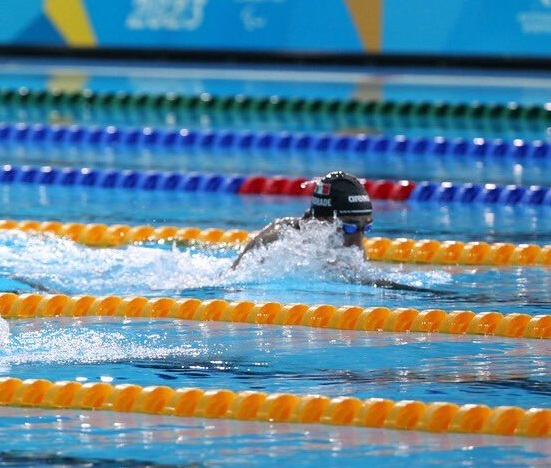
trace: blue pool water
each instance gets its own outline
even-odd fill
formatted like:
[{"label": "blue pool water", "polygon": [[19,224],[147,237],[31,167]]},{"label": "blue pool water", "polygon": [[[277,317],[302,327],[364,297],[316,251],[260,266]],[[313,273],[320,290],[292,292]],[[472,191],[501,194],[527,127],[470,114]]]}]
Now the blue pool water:
[{"label": "blue pool water", "polygon": [[38,147],[31,145],[2,143],[0,145],[0,156],[5,164],[40,166],[47,165],[59,167],[92,167],[102,169],[124,168],[143,171],[153,167],[161,171],[238,174],[247,175],[280,175],[314,177],[339,168],[355,174],[369,174],[370,179],[405,179],[417,181],[449,181],[452,177],[455,182],[485,183],[529,185],[551,185],[551,163],[549,158],[531,159],[521,159],[510,157],[497,158],[488,156],[421,154],[404,153],[397,154],[390,151],[385,154],[347,154],[329,153],[321,157],[313,151],[291,151],[287,154],[279,154],[275,151],[254,149],[246,152],[238,149],[219,149],[208,152],[197,149],[153,150],[136,147],[127,149],[63,147]]},{"label": "blue pool water", "polygon": [[[8,330],[0,326],[0,376],[186,387],[351,396],[529,407],[549,407],[551,353],[547,341],[511,339],[496,337],[374,333],[303,328],[160,320],[99,318],[10,320]],[[338,246],[329,227],[288,233],[278,242],[247,257],[236,271],[229,271],[237,249],[148,243],[115,249],[89,248],[55,237],[0,230],[0,290],[22,292],[45,290],[69,294],[169,296],[321,304],[456,309],[551,314],[551,270],[541,267],[515,267],[408,265],[363,262],[358,252]],[[549,466],[551,441],[479,435],[439,434],[310,425],[266,424],[129,414],[0,408],[0,464],[78,466],[96,463],[106,466],[274,466],[388,466],[444,464],[462,466]],[[316,176],[333,169],[346,169],[360,176],[548,185],[550,176],[546,164],[401,157],[321,160],[300,153],[280,159],[264,154],[174,154],[19,147],[0,145],[0,155],[5,164],[41,164],[232,173]],[[1,218],[208,227],[257,230],[276,217],[302,214],[309,201],[304,198],[134,191],[15,184],[0,186]],[[551,244],[549,207],[375,202],[374,236]],[[125,80],[106,76],[110,68],[85,69],[94,89],[116,89],[229,93],[346,97],[366,90],[361,76],[331,72],[330,78],[342,77],[337,87],[320,81],[321,74],[310,73],[304,79],[256,75],[220,78],[207,69],[203,80],[195,71],[195,85],[186,80],[185,69],[174,72],[181,77],[151,79],[151,73],[127,70]],[[464,87],[453,87],[449,77],[390,74],[382,91],[387,98],[409,99],[422,90],[428,99],[470,100],[543,102],[550,77],[489,76],[497,84],[477,89],[471,76],[454,76]],[[0,83],[40,87],[52,74],[48,64],[26,65],[15,75],[8,67]],[[364,283],[376,277],[431,289],[424,292],[379,289]],[[27,120],[29,116],[22,114],[4,119]],[[449,130],[465,137],[464,128]],[[425,136],[442,133],[431,127]],[[529,140],[530,132],[514,135]],[[103,115],[101,124],[113,124]]]}]

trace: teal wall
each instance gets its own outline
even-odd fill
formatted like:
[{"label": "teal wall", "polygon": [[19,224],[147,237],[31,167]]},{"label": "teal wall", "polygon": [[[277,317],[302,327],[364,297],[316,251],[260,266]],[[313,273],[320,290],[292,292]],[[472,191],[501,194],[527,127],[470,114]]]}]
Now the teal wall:
[{"label": "teal wall", "polygon": [[372,13],[367,7],[353,18],[349,6],[359,0],[66,0],[48,3],[58,12],[69,4],[82,11],[88,22],[90,39],[82,43],[74,39],[77,26],[70,17],[61,15],[57,23],[45,11],[49,0],[0,0],[0,13],[2,20],[0,43],[4,45],[21,45],[117,47],[164,49],[260,50],[265,51],[368,53],[364,35],[377,36],[375,52],[408,54],[471,55],[551,57],[551,0],[365,0],[365,5],[381,5],[382,13],[376,19],[379,27],[370,32],[368,18]]}]

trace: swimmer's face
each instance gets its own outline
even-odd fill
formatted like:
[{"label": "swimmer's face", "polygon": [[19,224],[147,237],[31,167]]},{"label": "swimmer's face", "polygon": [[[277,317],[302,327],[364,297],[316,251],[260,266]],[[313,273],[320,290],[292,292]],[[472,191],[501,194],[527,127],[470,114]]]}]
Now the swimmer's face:
[{"label": "swimmer's face", "polygon": [[357,231],[355,233],[349,234],[343,231],[344,242],[344,246],[348,247],[353,246],[362,247],[362,242],[364,235],[364,230],[365,226],[372,224],[373,220],[372,215],[366,215],[362,216],[343,216],[339,217],[340,221],[344,224],[348,224],[353,225],[357,227]]},{"label": "swimmer's face", "polygon": [[[356,232],[352,234],[348,234],[343,231],[343,245],[347,247],[353,246],[362,247],[362,242],[364,235],[364,226],[372,224],[373,220],[372,215],[364,215],[362,216],[340,216],[339,219],[343,224],[349,224],[354,225],[358,228]],[[318,220],[323,221],[332,222],[335,220],[330,217],[317,217]]]}]

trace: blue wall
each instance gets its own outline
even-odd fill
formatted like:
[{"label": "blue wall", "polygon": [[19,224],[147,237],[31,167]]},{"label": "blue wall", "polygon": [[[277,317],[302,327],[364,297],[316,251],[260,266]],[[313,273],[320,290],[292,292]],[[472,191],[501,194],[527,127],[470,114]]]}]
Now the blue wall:
[{"label": "blue wall", "polygon": [[79,47],[121,47],[159,49],[257,50],[261,51],[370,53],[509,56],[551,57],[551,0],[282,0],[1,0],[0,5],[1,24],[0,41],[3,45],[33,45]]}]

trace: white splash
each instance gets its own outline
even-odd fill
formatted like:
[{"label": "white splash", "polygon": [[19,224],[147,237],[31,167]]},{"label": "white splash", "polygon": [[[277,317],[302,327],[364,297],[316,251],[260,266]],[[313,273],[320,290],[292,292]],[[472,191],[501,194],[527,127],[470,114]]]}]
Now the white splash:
[{"label": "white splash", "polygon": [[[343,247],[342,235],[336,229],[334,224],[306,220],[300,222],[300,230],[289,227],[282,228],[280,239],[273,243],[249,252],[242,259],[235,274],[235,279],[245,282],[252,281],[251,272],[256,281],[272,281],[279,278],[294,278],[305,283],[329,280],[357,284],[369,284],[378,280],[386,280],[417,287],[427,287],[434,284],[451,282],[451,274],[441,271],[407,271],[411,266],[402,266],[392,265],[390,269],[382,263],[380,267],[365,260],[363,249],[356,247]],[[230,279],[231,273],[225,276]]]},{"label": "white splash", "polygon": [[300,230],[289,227],[282,227],[280,239],[266,246],[262,246],[247,253],[242,259],[237,270],[237,277],[246,281],[250,276],[250,272],[254,272],[257,280],[269,280],[282,277],[297,276],[309,279],[324,279],[329,275],[337,274],[344,268],[354,271],[364,263],[361,250],[357,248],[346,248],[342,246],[342,238],[332,224],[306,220],[300,222]]},{"label": "white splash", "polygon": [[0,275],[16,278],[33,286],[71,294],[164,294],[199,288],[222,287],[289,280],[311,285],[330,282],[360,284],[369,284],[372,280],[384,279],[414,286],[427,286],[449,282],[450,274],[439,271],[407,271],[406,267],[377,265],[366,261],[360,248],[342,246],[342,238],[333,225],[309,221],[301,222],[301,230],[286,228],[278,241],[247,253],[236,270],[230,270],[235,252],[231,250],[225,252],[196,248],[181,249],[177,248],[165,249],[136,245],[118,249],[91,248],[50,235],[36,235],[12,231],[0,233]]},{"label": "white splash", "polygon": [[43,364],[76,362],[83,363],[112,362],[120,360],[126,360],[130,357],[137,359],[158,359],[176,355],[192,358],[216,356],[219,350],[211,350],[204,344],[193,342],[185,343],[174,341],[174,337],[161,326],[157,326],[155,334],[146,328],[136,328],[133,333],[124,332],[124,325],[116,323],[111,326],[107,323],[103,323],[101,328],[94,327],[94,320],[85,320],[81,323],[75,324],[71,321],[40,321],[29,324],[18,324],[13,336],[0,352],[0,373],[12,366],[37,363]]},{"label": "white splash", "polygon": [[8,342],[10,331],[8,322],[4,319],[0,317],[0,347],[4,347]]},{"label": "white splash", "polygon": [[86,247],[65,239],[47,235],[31,235],[14,231],[1,234],[0,240],[0,274],[17,278],[33,286],[38,285],[57,291],[68,293],[106,294],[113,293],[140,293],[212,286],[219,285],[221,274],[229,269],[232,262],[230,258],[216,258],[213,252],[191,249],[181,251],[176,248],[169,250],[135,245],[119,249]]}]

